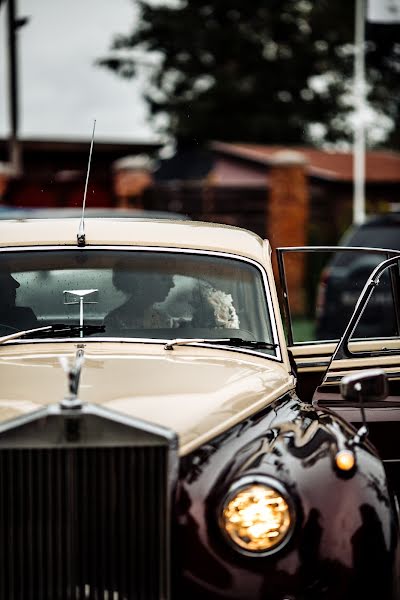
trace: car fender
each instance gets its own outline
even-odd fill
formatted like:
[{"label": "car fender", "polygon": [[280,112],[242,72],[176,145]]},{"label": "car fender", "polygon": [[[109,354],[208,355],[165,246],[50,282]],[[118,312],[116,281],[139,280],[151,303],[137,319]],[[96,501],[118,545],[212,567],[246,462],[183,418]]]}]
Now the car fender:
[{"label": "car fender", "polygon": [[[245,592],[248,598],[355,598],[355,590],[374,591],[379,580],[379,598],[387,599],[396,597],[398,575],[395,564],[398,534],[397,516],[388,489],[384,468],[373,447],[367,444],[355,449],[356,465],[352,472],[340,472],[335,464],[335,456],[355,432],[352,427],[335,415],[303,404],[293,394],[289,394],[244,425],[229,432],[185,459],[178,494],[180,510],[177,532],[181,540],[184,567],[183,586],[194,598],[206,593],[216,598],[241,598]],[[231,486],[242,479],[262,475],[283,486],[295,505],[296,521],[290,540],[280,551],[266,556],[247,556],[227,542],[218,525],[218,511]]]}]

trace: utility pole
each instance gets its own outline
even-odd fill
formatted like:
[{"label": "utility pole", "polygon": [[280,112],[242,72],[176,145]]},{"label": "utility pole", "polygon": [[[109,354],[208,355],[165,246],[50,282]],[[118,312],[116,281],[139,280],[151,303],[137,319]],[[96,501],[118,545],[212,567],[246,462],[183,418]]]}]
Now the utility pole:
[{"label": "utility pole", "polygon": [[9,100],[10,122],[9,149],[9,161],[14,175],[19,175],[22,171],[22,157],[21,146],[18,138],[19,126],[19,106],[18,83],[18,58],[17,35],[17,30],[27,22],[28,18],[16,18],[16,0],[6,0],[8,41],[8,80]]},{"label": "utility pole", "polygon": [[364,222],[366,214],[365,201],[365,181],[366,139],[365,119],[366,103],[365,53],[365,0],[356,0],[355,5],[355,48],[354,71],[354,89],[355,111],[354,138],[353,163],[354,198],[353,199],[353,223],[360,224]]}]

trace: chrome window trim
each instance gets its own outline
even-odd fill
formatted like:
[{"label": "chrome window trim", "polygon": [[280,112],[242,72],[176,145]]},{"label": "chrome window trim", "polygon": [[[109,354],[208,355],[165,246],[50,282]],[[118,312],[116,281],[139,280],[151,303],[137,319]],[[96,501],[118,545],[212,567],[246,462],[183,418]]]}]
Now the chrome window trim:
[{"label": "chrome window trim", "polygon": [[[39,245],[35,246],[24,246],[0,248],[0,253],[17,252],[68,251],[78,251],[83,252],[99,250],[141,251],[190,254],[222,257],[245,262],[254,266],[261,273],[269,315],[275,317],[270,322],[272,337],[272,343],[276,345],[275,355],[255,350],[230,346],[217,345],[220,349],[249,354],[271,359],[279,362],[283,362],[280,342],[276,325],[276,315],[274,310],[269,282],[267,273],[262,264],[253,259],[239,255],[221,251],[205,250],[159,246],[123,245],[93,245],[82,247],[75,245]],[[80,342],[110,341],[115,342],[164,343],[169,340],[158,340],[154,338],[149,338],[83,337],[81,338],[43,338],[32,340],[13,340],[4,343],[4,346],[15,343],[20,344],[28,343]],[[208,344],[189,344],[193,346],[210,347],[215,349],[216,345]]]}]

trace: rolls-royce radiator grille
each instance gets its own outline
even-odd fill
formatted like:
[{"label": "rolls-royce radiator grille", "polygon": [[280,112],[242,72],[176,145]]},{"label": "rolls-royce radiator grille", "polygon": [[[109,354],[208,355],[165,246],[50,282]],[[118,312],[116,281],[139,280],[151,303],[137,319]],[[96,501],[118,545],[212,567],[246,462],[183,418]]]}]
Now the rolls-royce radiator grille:
[{"label": "rolls-royce radiator grille", "polygon": [[168,448],[163,446],[140,447],[0,449],[0,600],[149,600],[167,597],[168,562],[168,525],[167,472]]}]

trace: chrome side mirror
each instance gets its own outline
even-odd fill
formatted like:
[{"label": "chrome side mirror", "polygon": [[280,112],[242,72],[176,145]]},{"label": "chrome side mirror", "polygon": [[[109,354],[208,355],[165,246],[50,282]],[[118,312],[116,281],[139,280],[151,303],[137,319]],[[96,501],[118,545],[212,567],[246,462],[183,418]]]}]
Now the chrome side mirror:
[{"label": "chrome side mirror", "polygon": [[348,443],[349,448],[360,445],[369,433],[364,406],[364,402],[372,402],[384,400],[389,395],[387,375],[382,369],[377,368],[363,371],[359,373],[342,377],[340,385],[340,390],[344,399],[349,402],[358,402],[360,406],[362,425]]},{"label": "chrome side mirror", "polygon": [[389,394],[387,377],[385,373],[382,369],[377,368],[363,371],[359,373],[346,376],[343,377],[340,384],[340,391],[344,399],[350,402],[371,402],[384,400]]}]

